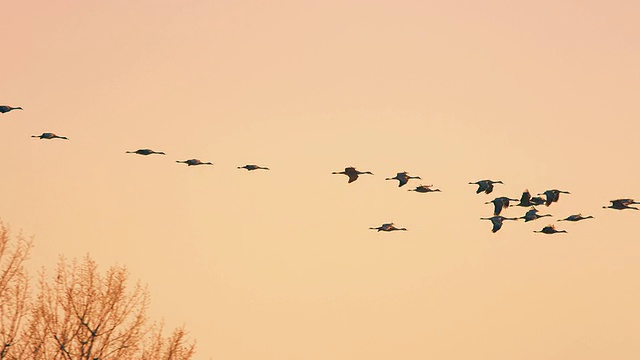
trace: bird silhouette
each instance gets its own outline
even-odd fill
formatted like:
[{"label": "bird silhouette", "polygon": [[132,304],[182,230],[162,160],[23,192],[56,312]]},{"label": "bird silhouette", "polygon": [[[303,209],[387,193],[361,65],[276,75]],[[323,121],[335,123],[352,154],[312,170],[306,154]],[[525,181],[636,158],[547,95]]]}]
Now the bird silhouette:
[{"label": "bird silhouette", "polygon": [[126,151],[126,153],[133,153],[135,154],[147,156],[147,155],[154,154],[167,155],[163,152],[157,152],[150,149],[139,149],[135,151]]},{"label": "bird silhouette", "polygon": [[374,175],[370,171],[366,171],[362,172],[357,170],[353,167],[347,167],[341,172],[332,172],[332,174],[340,174],[347,175],[349,179],[348,178],[348,183],[352,183],[358,179],[359,175],[364,174],[369,174]]},{"label": "bird silhouette", "polygon": [[389,178],[384,179],[387,180],[397,180],[399,181],[399,185],[397,186],[401,187],[405,185],[408,181],[410,179],[422,179],[418,176],[410,176],[405,172],[398,172],[395,177]]},{"label": "bird silhouette", "polygon": [[188,166],[207,165],[214,165],[210,162],[203,162],[198,159],[188,159],[190,160],[180,161],[175,161],[178,163],[184,163],[188,165]]},{"label": "bird silhouette", "polygon": [[545,201],[542,197],[536,196],[530,198],[531,205],[534,206],[541,205],[545,203]]},{"label": "bird silhouette", "polygon": [[522,194],[519,203],[514,205],[514,206],[529,207],[533,205],[531,202],[531,195],[528,189],[526,189]]},{"label": "bird silhouette", "polygon": [[476,184],[478,185],[478,189],[476,190],[476,194],[478,194],[482,192],[486,192],[484,193],[489,194],[493,191],[494,187],[493,184],[500,183],[498,184],[503,184],[503,182],[501,181],[494,181],[487,179],[483,179],[485,180],[481,180],[474,182],[469,182],[469,184]]},{"label": "bird silhouette", "polygon": [[22,107],[13,107],[5,105],[0,105],[0,113],[5,113],[9,112],[13,110],[23,110]]},{"label": "bird silhouette", "polygon": [[610,208],[618,210],[630,209],[639,210],[637,207],[628,206],[634,204],[640,204],[640,202],[636,202],[632,199],[626,198],[628,199],[622,199],[610,200],[611,204],[611,205],[607,206],[603,206],[603,208]]},{"label": "bird silhouette", "polygon": [[545,195],[546,199],[545,201],[545,205],[548,206],[553,202],[557,202],[559,199],[560,193],[570,194],[571,193],[567,191],[563,191],[555,189],[550,189],[552,190],[547,190],[543,193],[537,195]]},{"label": "bird silhouette", "polygon": [[508,218],[501,216],[497,215],[489,218],[479,218],[482,220],[489,220],[493,223],[492,232],[494,233],[501,229],[504,220],[519,220],[516,218]]},{"label": "bird silhouette", "polygon": [[494,205],[494,215],[500,215],[501,211],[506,208],[510,206],[510,201],[518,201],[517,199],[513,199],[505,197],[498,197],[493,200],[488,202],[485,202],[485,204],[493,203]]},{"label": "bird silhouette", "polygon": [[543,229],[539,231],[535,231],[535,230],[532,232],[539,233],[549,234],[560,233],[567,233],[567,231],[565,230],[556,230],[554,225],[548,225],[543,228]]},{"label": "bird silhouette", "polygon": [[435,192],[441,192],[441,190],[439,189],[434,189],[430,188],[434,185],[422,185],[421,183],[421,185],[415,188],[416,189],[410,189],[406,191],[413,191],[422,193]]},{"label": "bird silhouette", "polygon": [[590,215],[585,217],[583,217],[580,213],[578,214],[571,215],[563,219],[556,220],[559,221],[570,221],[575,222],[586,219],[592,218],[594,217]]},{"label": "bird silhouette", "polygon": [[542,217],[549,217],[553,215],[549,214],[538,214],[538,210],[534,207],[532,206],[525,214],[524,216],[520,217],[521,218],[525,220],[525,222],[527,222],[535,220]]},{"label": "bird silhouette", "polygon": [[241,167],[238,167],[238,169],[245,169],[249,171],[251,171],[260,169],[267,170],[271,170],[267,167],[263,167],[256,165],[248,164],[250,165],[245,165]]},{"label": "bird silhouette", "polygon": [[370,227],[369,229],[377,230],[378,232],[381,231],[391,232],[392,231],[407,231],[407,229],[405,228],[396,228],[394,225],[394,223],[387,223],[382,225],[378,227]]},{"label": "bird silhouette", "polygon": [[53,133],[52,133],[46,132],[48,133],[43,133],[40,135],[32,135],[31,137],[43,139],[55,139],[55,138],[68,140],[68,138],[63,136],[59,136]]}]

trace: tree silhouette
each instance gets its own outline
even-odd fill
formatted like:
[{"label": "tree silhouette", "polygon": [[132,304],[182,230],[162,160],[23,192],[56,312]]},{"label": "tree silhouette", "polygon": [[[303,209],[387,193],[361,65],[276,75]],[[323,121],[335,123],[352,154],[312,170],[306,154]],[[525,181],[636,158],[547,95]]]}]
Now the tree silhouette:
[{"label": "tree silhouette", "polygon": [[138,282],[131,287],[128,283],[129,274],[125,266],[110,266],[103,275],[98,269],[97,263],[87,255],[80,261],[74,260],[70,262],[61,257],[51,279],[43,269],[39,277],[37,295],[30,302],[28,288],[28,280],[23,264],[32,245],[31,241],[18,236],[18,244],[11,249],[9,231],[0,222],[0,338],[3,342],[0,353],[0,359],[20,359],[27,358],[37,360],[64,359],[69,360],[100,360],[143,359],[190,360],[195,352],[195,343],[187,338],[187,331],[182,327],[176,328],[168,338],[163,336],[163,324],[150,324],[146,315],[149,304],[149,292]]},{"label": "tree silhouette", "polygon": [[25,270],[24,264],[33,245],[31,240],[20,235],[16,237],[15,244],[12,244],[9,228],[0,222],[0,359],[8,358],[9,353],[18,353],[24,348],[23,329],[29,313],[29,304],[28,291],[29,279]]}]

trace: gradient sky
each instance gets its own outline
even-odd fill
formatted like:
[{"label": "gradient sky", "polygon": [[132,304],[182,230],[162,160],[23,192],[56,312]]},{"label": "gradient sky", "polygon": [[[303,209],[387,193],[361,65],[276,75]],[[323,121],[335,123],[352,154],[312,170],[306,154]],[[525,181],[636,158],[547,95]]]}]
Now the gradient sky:
[{"label": "gradient sky", "polygon": [[[635,359],[640,352],[640,272],[638,230],[640,211],[601,209],[611,198],[640,197],[638,154],[640,79],[640,3],[636,1],[334,1],[182,1],[174,0],[24,1],[3,4],[0,103],[26,109],[0,115],[0,218],[17,232],[36,236],[30,264],[33,275],[41,265],[51,269],[61,254],[69,258],[90,254],[103,268],[113,264],[127,265],[134,280],[149,284],[152,317],[174,326],[184,324],[198,343],[197,359],[370,359],[554,359]],[[552,187],[572,192],[541,212],[554,214],[554,218],[508,224],[492,235],[488,202],[497,196],[519,197],[525,187],[536,194]],[[417,194],[384,179],[405,170],[444,192]],[[578,223],[558,223],[570,233],[550,236],[531,232],[578,211],[596,218]],[[349,165],[375,173],[349,185],[344,175],[330,175]],[[502,180],[492,195],[477,194],[470,182],[485,178]],[[392,220],[408,232],[379,233],[367,229]],[[214,167],[188,167],[174,162],[191,158],[214,162]],[[124,154],[143,147],[166,152],[167,157]],[[67,141],[31,139],[30,135],[51,132],[71,138]],[[236,167],[253,162],[273,170],[249,173]],[[504,216],[523,216],[524,208],[508,208]]]}]

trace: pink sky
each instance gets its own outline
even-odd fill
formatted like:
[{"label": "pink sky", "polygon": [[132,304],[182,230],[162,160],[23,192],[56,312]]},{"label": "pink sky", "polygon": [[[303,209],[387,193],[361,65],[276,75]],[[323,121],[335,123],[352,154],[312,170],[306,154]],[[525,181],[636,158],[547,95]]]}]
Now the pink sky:
[{"label": "pink sky", "polygon": [[[635,359],[640,352],[640,296],[637,228],[640,212],[602,209],[612,198],[640,197],[640,172],[637,168],[640,82],[639,3],[632,1],[534,2],[416,1],[144,1],[14,1],[3,5],[0,103],[25,109],[0,115],[0,161],[4,166],[0,190],[0,219],[36,239],[30,263],[33,275],[42,265],[51,268],[61,253],[69,258],[90,254],[102,266],[125,264],[135,278],[149,284],[152,316],[174,326],[184,324],[198,342],[197,359],[428,359]],[[525,188],[536,194],[552,187],[572,192],[541,212],[555,216],[526,223],[508,223],[494,235],[489,222],[478,219],[491,215],[492,206],[483,204],[497,196],[518,197]],[[409,192],[384,178],[401,171],[416,175],[444,192],[424,194]],[[578,211],[596,218],[577,223],[557,223],[570,233],[546,236],[532,232]],[[476,195],[469,182],[487,178],[504,181],[493,193]],[[349,165],[375,173],[348,185],[345,175],[330,175]],[[368,229],[392,221],[409,232],[377,233]],[[167,157],[124,154],[141,147],[167,152]],[[214,162],[212,167],[188,167],[174,162],[191,158]],[[67,136],[69,141],[31,139],[44,131]],[[272,168],[269,172],[247,172],[236,167],[254,163]],[[508,208],[504,216],[523,216],[525,208]]]}]

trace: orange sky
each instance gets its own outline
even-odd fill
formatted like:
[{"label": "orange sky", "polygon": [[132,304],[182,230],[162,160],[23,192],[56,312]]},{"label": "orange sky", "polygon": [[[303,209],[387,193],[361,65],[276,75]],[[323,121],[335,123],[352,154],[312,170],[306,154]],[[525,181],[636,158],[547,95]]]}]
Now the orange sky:
[{"label": "orange sky", "polygon": [[[640,197],[640,172],[637,168],[640,82],[639,2],[629,1],[535,2],[493,1],[488,4],[475,1],[149,1],[24,1],[3,5],[0,103],[26,109],[0,115],[0,161],[4,166],[0,190],[0,218],[16,231],[36,235],[31,267],[52,266],[61,253],[70,258],[90,254],[100,265],[125,264],[135,278],[149,284],[153,318],[164,317],[169,326],[185,325],[198,342],[197,359],[505,359],[634,359],[640,352],[640,296],[637,230],[640,212],[602,209],[611,198]],[[490,223],[478,218],[491,215],[492,206],[483,204],[497,196],[518,197],[526,187],[536,194],[552,187],[572,192],[542,211],[555,217],[527,223],[508,223],[494,235]],[[405,170],[442,189],[442,193],[416,194],[383,179]],[[596,218],[578,223],[558,223],[570,233],[548,236],[532,232],[578,211]],[[469,182],[485,178],[502,180],[492,195],[476,195]],[[330,175],[348,165],[375,173],[349,185],[344,175]],[[409,232],[377,233],[367,229],[392,221]],[[167,152],[167,157],[124,154],[142,147]],[[174,162],[191,158],[214,162],[212,167],[188,167]],[[52,132],[71,138],[67,141],[31,139],[30,135]],[[271,167],[270,172],[246,172],[235,167],[250,163]],[[508,208],[504,216],[523,216],[523,208]]]}]

